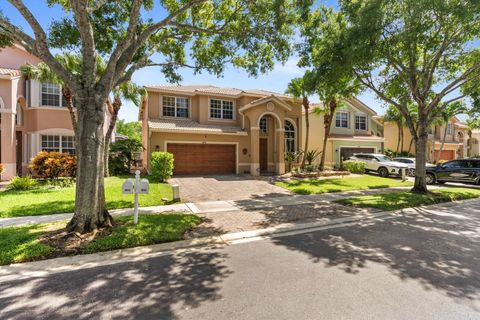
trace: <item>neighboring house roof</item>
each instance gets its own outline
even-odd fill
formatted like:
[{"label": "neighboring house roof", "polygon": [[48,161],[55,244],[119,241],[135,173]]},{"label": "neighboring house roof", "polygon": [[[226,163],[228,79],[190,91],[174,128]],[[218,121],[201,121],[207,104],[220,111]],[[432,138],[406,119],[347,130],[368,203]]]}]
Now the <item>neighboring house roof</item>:
[{"label": "neighboring house roof", "polygon": [[247,135],[246,131],[242,130],[240,127],[234,126],[211,125],[201,124],[197,122],[189,120],[160,119],[159,119],[151,119],[147,122],[149,127],[152,131],[161,132],[167,132],[190,133],[197,133],[220,134]]},{"label": "neighboring house roof", "polygon": [[148,90],[167,92],[176,93],[187,95],[217,95],[224,96],[239,97],[243,95],[250,96],[267,96],[274,95],[283,99],[292,99],[292,97],[287,95],[264,90],[254,89],[245,90],[236,88],[223,87],[219,87],[211,85],[188,85],[166,84],[160,85],[147,85],[144,87]]},{"label": "neighboring house roof", "polygon": [[329,134],[328,139],[331,140],[351,140],[366,141],[379,142],[383,142],[385,138],[372,135],[360,135],[336,134]]},{"label": "neighboring house roof", "polygon": [[6,68],[0,67],[0,77],[6,77],[10,78],[11,77],[19,76],[21,75],[21,71],[17,69]]},{"label": "neighboring house roof", "polygon": [[458,122],[454,123],[454,126],[461,128],[468,129],[469,127],[468,125],[462,122]]}]

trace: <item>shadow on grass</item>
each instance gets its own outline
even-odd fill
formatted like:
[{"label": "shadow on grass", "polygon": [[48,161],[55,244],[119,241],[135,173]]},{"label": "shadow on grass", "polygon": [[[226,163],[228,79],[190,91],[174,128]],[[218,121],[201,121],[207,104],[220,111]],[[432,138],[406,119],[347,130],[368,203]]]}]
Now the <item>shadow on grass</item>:
[{"label": "shadow on grass", "polygon": [[178,319],[177,310],[195,309],[203,303],[223,298],[219,292],[221,282],[232,273],[224,264],[228,256],[215,249],[209,249],[165,255],[140,261],[121,263],[105,267],[87,267],[80,270],[46,275],[42,277],[0,282],[0,318],[5,319],[80,319],[97,319],[101,318],[122,319]]},{"label": "shadow on grass", "polygon": [[480,293],[480,239],[477,235],[480,228],[480,206],[464,204],[457,206],[436,207],[435,211],[424,208],[416,208],[414,213],[389,221],[375,220],[348,227],[307,233],[299,235],[274,238],[273,242],[278,245],[307,254],[313,263],[319,263],[342,270],[353,275],[362,272],[362,269],[373,263],[385,266],[394,275],[403,280],[413,280],[418,282],[427,290],[435,290],[440,291],[452,297],[475,301]]}]

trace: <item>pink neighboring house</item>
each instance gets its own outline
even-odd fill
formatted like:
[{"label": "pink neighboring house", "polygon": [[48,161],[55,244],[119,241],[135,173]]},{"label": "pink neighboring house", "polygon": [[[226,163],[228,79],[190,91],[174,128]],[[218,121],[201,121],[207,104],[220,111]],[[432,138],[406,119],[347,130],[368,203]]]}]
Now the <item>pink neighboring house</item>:
[{"label": "pink neighboring house", "polygon": [[[0,49],[0,139],[0,163],[4,164],[6,170],[0,177],[1,181],[9,180],[16,175],[25,175],[28,171],[28,164],[31,158],[42,150],[75,153],[74,134],[68,110],[64,105],[60,86],[49,83],[43,83],[23,77],[19,70],[22,65],[28,62],[32,64],[37,64],[41,61],[30,54],[20,46],[16,45],[11,47]],[[110,118],[110,112],[106,110],[107,114],[104,131],[106,132]]]}]

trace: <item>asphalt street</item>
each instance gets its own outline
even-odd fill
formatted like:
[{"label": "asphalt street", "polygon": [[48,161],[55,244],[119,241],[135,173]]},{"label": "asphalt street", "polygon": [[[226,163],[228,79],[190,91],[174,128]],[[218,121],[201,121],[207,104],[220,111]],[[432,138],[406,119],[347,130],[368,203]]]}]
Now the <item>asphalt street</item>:
[{"label": "asphalt street", "polygon": [[146,260],[110,265],[23,279],[0,282],[0,319],[480,319],[480,201],[436,207],[435,210],[418,209],[415,213],[393,219],[372,221],[338,228],[309,232],[223,246],[181,250]]}]

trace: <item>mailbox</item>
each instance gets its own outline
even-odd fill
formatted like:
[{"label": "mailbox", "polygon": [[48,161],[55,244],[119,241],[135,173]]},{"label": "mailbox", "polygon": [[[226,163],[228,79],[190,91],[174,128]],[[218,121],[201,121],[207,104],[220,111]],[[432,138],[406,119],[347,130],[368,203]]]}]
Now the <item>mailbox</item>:
[{"label": "mailbox", "polygon": [[122,194],[133,194],[134,192],[134,186],[135,184],[134,179],[127,179],[122,185]]},{"label": "mailbox", "polygon": [[138,193],[141,194],[148,194],[149,192],[149,183],[148,179],[141,179],[139,184],[139,188]]}]

